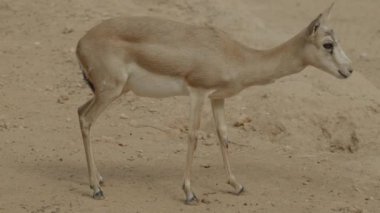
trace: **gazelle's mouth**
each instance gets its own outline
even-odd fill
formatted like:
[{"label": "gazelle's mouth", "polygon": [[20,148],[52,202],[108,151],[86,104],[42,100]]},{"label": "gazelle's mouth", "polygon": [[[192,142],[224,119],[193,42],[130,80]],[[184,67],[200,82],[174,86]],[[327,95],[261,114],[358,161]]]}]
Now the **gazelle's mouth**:
[{"label": "gazelle's mouth", "polygon": [[350,77],[349,76],[345,74],[340,70],[338,70],[339,74],[343,77],[346,78]]}]

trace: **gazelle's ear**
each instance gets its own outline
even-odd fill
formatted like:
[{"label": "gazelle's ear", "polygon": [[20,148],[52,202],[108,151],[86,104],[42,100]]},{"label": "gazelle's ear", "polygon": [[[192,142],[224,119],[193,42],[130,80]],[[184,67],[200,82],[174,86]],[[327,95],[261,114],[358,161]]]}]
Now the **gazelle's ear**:
[{"label": "gazelle's ear", "polygon": [[322,15],[321,20],[323,22],[327,22],[329,20],[331,13],[332,10],[335,4],[336,3],[332,3],[321,15]]},{"label": "gazelle's ear", "polygon": [[317,32],[321,25],[326,23],[329,19],[331,12],[332,8],[334,7],[334,3],[332,3],[329,8],[328,7],[325,11],[318,15],[318,17],[312,21],[309,25],[307,29],[307,36],[311,36],[315,34]]},{"label": "gazelle's ear", "polygon": [[317,18],[312,21],[307,28],[307,35],[308,37],[313,35],[317,32],[320,27],[321,23],[322,14],[320,14]]}]

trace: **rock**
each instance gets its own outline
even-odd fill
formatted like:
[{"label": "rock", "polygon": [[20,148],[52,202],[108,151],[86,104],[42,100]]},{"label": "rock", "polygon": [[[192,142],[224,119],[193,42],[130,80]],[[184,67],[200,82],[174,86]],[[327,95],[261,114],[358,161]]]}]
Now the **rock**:
[{"label": "rock", "polygon": [[57,99],[57,103],[62,104],[63,104],[70,99],[69,98],[67,95],[62,95]]},{"label": "rock", "polygon": [[210,164],[202,164],[201,167],[206,168],[210,168],[211,167]]},{"label": "rock", "polygon": [[246,124],[251,122],[253,120],[250,117],[246,115],[241,115],[243,116],[240,116],[238,120],[232,125],[235,127],[244,127],[245,125]]},{"label": "rock", "polygon": [[74,29],[69,27],[65,27],[62,31],[62,34],[69,34],[75,31],[74,30]]},{"label": "rock", "polygon": [[203,131],[199,130],[197,133],[197,139],[200,140],[206,140],[207,136],[207,134]]},{"label": "rock", "polygon": [[128,116],[123,113],[121,114],[120,114],[119,118],[122,119],[126,119],[124,120],[128,119]]},{"label": "rock", "polygon": [[370,58],[368,54],[369,53],[363,52],[359,55],[359,58],[366,61],[370,61]]},{"label": "rock", "polygon": [[203,143],[202,144],[206,146],[211,146],[215,144],[211,141],[205,140],[201,142]]},{"label": "rock", "polygon": [[182,150],[178,149],[173,152],[175,154],[182,152]]},{"label": "rock", "polygon": [[214,134],[212,133],[208,133],[207,136],[208,140],[209,138],[213,138],[214,136]]}]

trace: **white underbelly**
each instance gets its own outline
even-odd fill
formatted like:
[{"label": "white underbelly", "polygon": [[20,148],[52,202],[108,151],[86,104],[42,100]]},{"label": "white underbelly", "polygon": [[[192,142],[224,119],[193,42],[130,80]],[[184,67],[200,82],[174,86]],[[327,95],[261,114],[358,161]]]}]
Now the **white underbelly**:
[{"label": "white underbelly", "polygon": [[139,96],[161,98],[175,96],[188,95],[189,93],[187,84],[182,77],[170,76],[156,74],[148,71],[132,63],[128,69],[128,74],[127,87],[137,95]]}]

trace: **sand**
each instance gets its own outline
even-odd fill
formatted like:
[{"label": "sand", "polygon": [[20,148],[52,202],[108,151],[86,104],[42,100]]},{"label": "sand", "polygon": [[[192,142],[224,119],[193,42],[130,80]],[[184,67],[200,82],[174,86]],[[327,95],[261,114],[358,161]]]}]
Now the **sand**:
[{"label": "sand", "polygon": [[[240,196],[233,195],[227,184],[209,105],[203,111],[202,133],[194,164],[193,188],[201,202],[196,206],[187,206],[183,204],[184,195],[181,188],[186,152],[186,135],[188,99],[184,97],[153,99],[137,97],[130,93],[117,100],[101,116],[92,129],[92,138],[97,165],[106,182],[103,189],[107,199],[100,201],[91,199],[84,151],[77,118],[77,108],[92,96],[83,80],[74,53],[77,41],[88,29],[105,19],[123,15],[151,15],[196,24],[208,24],[222,29],[241,42],[255,48],[269,48],[284,42],[303,28],[322,11],[330,5],[331,1],[295,0],[237,0],[233,1],[211,0],[69,0],[65,1],[39,0],[0,0],[0,212],[60,213],[65,212],[234,212],[295,213],[375,213],[380,211],[380,93],[379,89],[380,81],[380,17],[378,13],[380,2],[375,0],[337,0],[331,20],[342,45],[353,62],[355,73],[349,80],[339,80],[321,71],[311,67],[300,73],[282,79],[270,85],[253,87],[226,101],[226,109],[231,145],[231,158],[233,171],[247,191]],[[242,120],[252,120],[237,127],[233,124]]]}]

